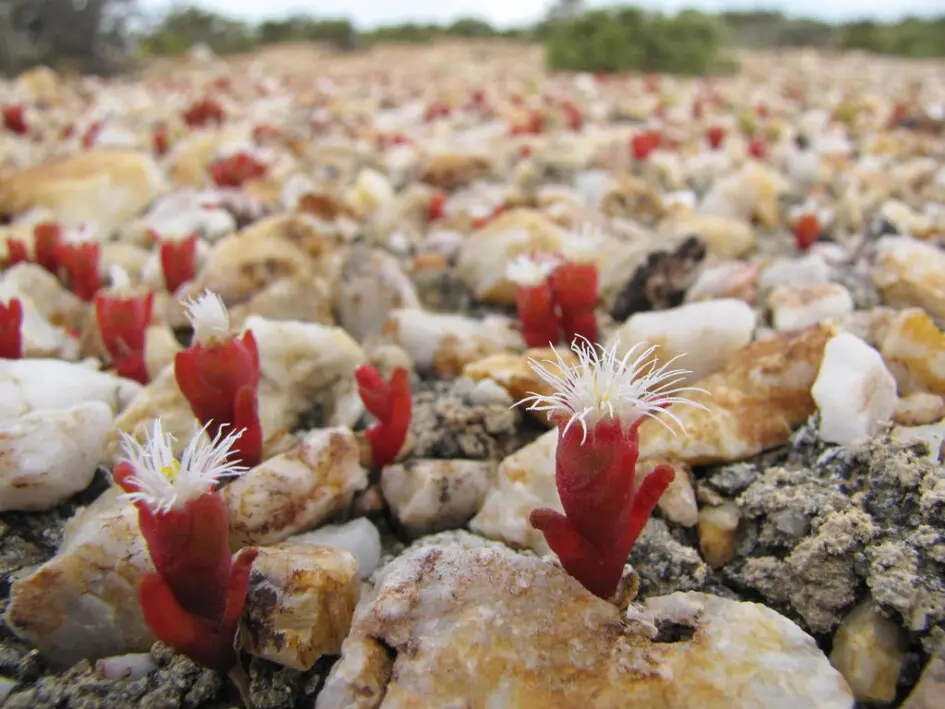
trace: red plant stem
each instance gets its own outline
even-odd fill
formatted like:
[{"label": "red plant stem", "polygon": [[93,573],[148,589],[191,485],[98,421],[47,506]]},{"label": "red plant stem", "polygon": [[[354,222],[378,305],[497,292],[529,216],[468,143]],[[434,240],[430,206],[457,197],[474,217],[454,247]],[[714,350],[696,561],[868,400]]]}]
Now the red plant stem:
[{"label": "red plant stem", "polygon": [[819,218],[816,214],[809,213],[803,215],[795,222],[794,229],[795,241],[797,249],[801,251],[807,251],[818,239],[821,233],[821,226]]},{"label": "red plant stem", "polygon": [[593,343],[597,341],[598,330],[595,312],[598,296],[599,273],[595,264],[566,262],[558,266],[552,273],[549,280],[555,303],[559,313],[559,325],[567,342],[572,342],[577,335]]},{"label": "red plant stem", "polygon": [[589,428],[586,441],[582,441],[583,429],[575,424],[565,432],[567,420],[558,420],[559,436],[556,458],[556,484],[565,514],[546,508],[535,509],[530,516],[531,524],[544,533],[546,540],[566,570],[594,594],[605,599],[611,597],[617,589],[627,558],[658,500],[674,477],[674,470],[668,466],[660,466],[646,476],[638,489],[635,484],[635,470],[639,449],[638,431],[640,419],[626,429],[619,420],[605,419]]},{"label": "red plant stem", "polygon": [[[143,501],[136,502],[141,533],[147,544],[156,573],[145,574],[139,583],[139,599],[146,622],[156,637],[200,664],[216,671],[227,672],[235,666],[237,659],[234,644],[238,622],[243,611],[252,564],[259,551],[255,549],[244,550],[234,560],[230,553],[229,536],[229,512],[219,493],[212,491],[165,512],[153,512]],[[121,462],[114,472],[115,482],[127,492],[138,491],[133,479],[134,470],[130,464]]]},{"label": "red plant stem", "polygon": [[145,361],[145,344],[146,333],[152,314],[154,294],[149,292],[144,298],[116,298],[100,296],[95,297],[95,312],[103,343],[112,361],[113,366],[120,376],[145,384],[150,380]]},{"label": "red plant stem", "polygon": [[101,287],[102,283],[99,270],[100,246],[99,242],[83,242],[81,243],[63,243],[59,244],[57,251],[59,261],[66,273],[70,288],[74,293],[85,301],[90,302]]},{"label": "red plant stem", "polygon": [[18,135],[25,135],[29,130],[25,115],[25,107],[20,104],[11,104],[3,106],[2,111],[2,115],[4,127],[9,131]]},{"label": "red plant stem", "polygon": [[527,347],[531,348],[542,347],[548,347],[558,343],[560,335],[558,319],[556,314],[554,298],[550,284],[546,282],[536,286],[527,286],[519,285],[516,290],[516,304],[523,339]]},{"label": "red plant stem", "polygon": [[186,282],[193,280],[196,274],[197,246],[197,234],[195,233],[180,241],[162,240],[160,247],[160,259],[166,287],[170,293],[174,293]]},{"label": "red plant stem", "polygon": [[412,407],[412,396],[408,371],[403,367],[396,367],[392,372],[390,382],[385,382],[377,370],[369,365],[361,365],[355,372],[359,394],[368,412],[377,419],[377,423],[373,425],[364,433],[371,446],[372,464],[376,470],[380,470],[395,461],[406,439],[410,424]]},{"label": "red plant stem", "polygon": [[212,438],[219,434],[223,426],[231,426],[230,430],[246,429],[234,445],[234,458],[243,465],[252,467],[261,461],[263,436],[258,414],[257,391],[260,377],[258,348],[253,332],[247,331],[240,337],[234,337],[226,343],[205,345],[196,343],[175,355],[174,368],[177,383],[199,421],[208,427],[208,434]]},{"label": "red plant stem", "polygon": [[19,263],[28,262],[29,258],[26,246],[22,240],[10,237],[7,241],[8,258],[7,258],[6,267],[11,267]]},{"label": "red plant stem", "polygon": [[506,211],[507,207],[504,203],[495,207],[491,213],[483,217],[480,217],[472,220],[471,227],[474,231],[483,228],[491,221]]},{"label": "red plant stem", "polygon": [[169,151],[169,134],[167,126],[162,124],[155,128],[152,137],[153,148],[156,155],[163,156]]},{"label": "red plant stem", "polygon": [[7,359],[22,359],[22,330],[23,310],[21,301],[17,298],[12,298],[7,304],[0,303],[0,357]]},{"label": "red plant stem", "polygon": [[62,231],[59,224],[47,222],[38,224],[34,228],[34,244],[35,259],[37,263],[51,273],[58,276],[60,268],[59,249],[62,238]]}]

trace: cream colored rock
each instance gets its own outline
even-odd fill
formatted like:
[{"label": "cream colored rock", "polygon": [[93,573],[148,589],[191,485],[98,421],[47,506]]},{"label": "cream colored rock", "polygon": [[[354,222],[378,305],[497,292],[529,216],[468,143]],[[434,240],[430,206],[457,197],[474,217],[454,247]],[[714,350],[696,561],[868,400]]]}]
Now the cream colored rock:
[{"label": "cream colored rock", "polygon": [[731,503],[725,503],[715,507],[703,507],[698,513],[698,532],[700,552],[708,565],[714,568],[722,567],[733,558],[735,553],[735,540],[737,528],[740,520],[740,514],[737,506]]},{"label": "cream colored rock", "polygon": [[690,399],[704,406],[705,410],[693,406],[675,405],[670,409],[685,427],[686,434],[672,434],[659,421],[647,420],[640,427],[641,460],[666,459],[698,464],[742,460],[786,441],[794,427],[804,421],[815,410],[810,390],[819,370],[825,345],[833,330],[822,325],[807,329],[779,334],[767,340],[755,342],[732,355],[723,369],[695,383],[706,392],[692,392]]},{"label": "cream colored rock", "polygon": [[768,296],[767,305],[771,311],[774,328],[779,331],[795,330],[815,325],[826,320],[841,320],[852,313],[854,309],[853,300],[849,292],[844,286],[834,283],[789,286],[785,285],[774,288]]},{"label": "cream colored rock", "polygon": [[124,230],[125,236],[136,243],[147,244],[153,240],[153,233],[159,238],[179,238],[195,233],[210,242],[215,242],[224,236],[236,231],[236,220],[229,212],[221,207],[219,197],[211,191],[200,191],[187,189],[175,191],[157,200],[141,218],[134,221]]},{"label": "cream colored rock", "polygon": [[376,170],[366,168],[359,172],[353,185],[346,195],[346,201],[360,218],[364,218],[394,199],[395,192],[387,177]]},{"label": "cream colored rock", "polygon": [[719,259],[737,259],[749,253],[755,246],[756,236],[751,224],[746,220],[731,216],[708,214],[684,213],[666,220],[659,225],[659,232],[667,236],[681,238],[696,234],[703,240],[709,253]]},{"label": "cream colored rock", "polygon": [[103,402],[92,402],[78,405],[67,410],[34,412],[0,422],[0,511],[15,510],[45,510],[55,506],[88,487],[102,458],[104,444],[114,417],[113,411]]},{"label": "cream colored rock", "polygon": [[902,709],[937,709],[941,702],[941,698],[945,692],[945,655],[941,650],[938,655],[933,655],[929,660],[913,690],[902,705]]},{"label": "cream colored rock", "polygon": [[842,332],[830,340],[826,345],[820,370],[811,390],[811,394],[820,412],[819,434],[823,440],[832,443],[848,444],[874,434],[882,423],[890,420],[895,409],[897,398],[895,380],[886,367],[879,353],[859,338],[847,332]]},{"label": "cream colored rock", "polygon": [[558,252],[564,247],[566,232],[541,213],[530,210],[520,209],[505,213],[493,220],[484,228],[468,236],[460,252],[457,267],[459,275],[471,289],[478,300],[502,304],[514,304],[515,286],[505,277],[506,265],[517,256],[535,251],[550,253]]},{"label": "cream colored rock", "polygon": [[338,654],[349,629],[360,591],[357,560],[347,551],[301,543],[283,543],[273,547],[263,548],[254,562],[238,637],[242,648],[251,655],[300,671],[309,670],[321,656]]},{"label": "cream colored rock", "polygon": [[158,377],[161,372],[173,362],[174,355],[183,348],[171,329],[165,325],[150,325],[145,332],[145,363],[148,374],[152,380]]},{"label": "cream colored rock", "polygon": [[881,343],[881,352],[887,365],[896,378],[900,395],[923,391],[945,397],[945,332],[939,329],[928,314],[919,309],[911,308],[901,312],[896,316]]},{"label": "cream colored rock", "polygon": [[479,319],[457,314],[442,314],[420,309],[396,309],[391,312],[375,344],[385,343],[399,345],[410,356],[419,371],[434,371],[442,377],[457,377],[466,365],[490,355],[522,348],[521,336],[516,330],[512,321],[502,316],[489,316]]},{"label": "cream colored rock", "polygon": [[[553,371],[557,369],[555,351],[550,348],[532,348],[521,354],[500,354],[492,355],[468,364],[462,369],[462,376],[481,383],[493,381],[502,387],[509,395],[511,399],[510,404],[521,400],[532,394],[550,395],[552,391],[549,384],[535,374],[529,360],[534,360],[542,363]],[[576,365],[578,361],[576,355],[569,349],[562,348],[557,352],[568,365]],[[551,425],[546,412],[528,411],[526,412],[547,425]]]},{"label": "cream colored rock", "polygon": [[550,550],[541,532],[530,526],[528,518],[532,510],[539,507],[547,507],[563,511],[555,482],[555,455],[559,431],[555,429],[547,432],[533,442],[507,457],[499,464],[494,481],[478,513],[470,522],[470,529],[487,537],[500,540],[512,546],[531,549],[540,554],[548,554]]},{"label": "cream colored rock", "polygon": [[834,635],[831,662],[845,678],[857,700],[865,702],[891,703],[896,697],[899,678],[905,661],[905,643],[897,624],[881,615],[872,602],[867,601],[859,605],[847,615]]},{"label": "cream colored rock", "polygon": [[895,423],[904,426],[921,426],[931,424],[945,418],[945,398],[936,395],[923,392],[917,392],[900,398],[897,402],[892,418]]},{"label": "cream colored rock", "polygon": [[737,172],[717,180],[703,196],[699,206],[699,211],[704,214],[736,218],[750,221],[754,219],[760,222],[766,229],[775,229],[779,223],[779,196],[787,190],[787,181],[774,169],[756,162],[748,162]]},{"label": "cream colored rock", "polygon": [[256,316],[275,321],[295,321],[325,325],[335,325],[335,320],[332,311],[332,302],[330,286],[324,278],[298,275],[293,277],[279,279],[265,286],[254,294],[246,301],[230,309],[231,321],[236,325],[245,323],[250,316]]},{"label": "cream colored rock", "polygon": [[381,489],[393,515],[411,537],[462,527],[479,511],[495,472],[494,464],[488,461],[460,460],[412,459],[405,463],[386,467],[381,478]]},{"label": "cream colored rock", "polygon": [[[41,315],[54,327],[71,328],[78,328],[82,325],[88,306],[80,299],[64,287],[58,278],[37,264],[29,263],[21,263],[4,272],[0,284],[4,298],[17,297],[30,302]],[[29,318],[29,307],[24,315]]]},{"label": "cream colored rock", "polygon": [[63,541],[56,556],[28,575],[13,581],[10,592],[10,602],[4,619],[12,631],[35,647],[52,662],[67,667],[81,660],[149,650],[154,639],[145,622],[138,603],[130,601],[136,598],[138,581],[143,573],[153,571],[149,554],[138,529],[137,510],[131,505],[118,499],[118,488],[112,488],[91,505],[78,512],[67,524]]},{"label": "cream colored rock", "polygon": [[811,284],[824,284],[828,283],[832,274],[832,269],[823,257],[814,252],[799,258],[778,259],[769,265],[760,273],[758,283],[759,289],[765,291],[780,286],[795,286]]},{"label": "cream colored rock", "polygon": [[229,307],[243,302],[273,281],[284,278],[311,278],[325,274],[324,263],[332,248],[330,240],[322,234],[315,219],[303,214],[289,214],[275,216],[258,221],[237,234],[224,237],[216,243],[207,258],[207,262],[195,283],[195,290],[210,289],[219,295]]},{"label": "cream colored rock", "polygon": [[14,87],[17,93],[33,103],[55,103],[62,98],[63,83],[58,74],[49,67],[40,65],[24,71],[17,76]]},{"label": "cream colored rock", "polygon": [[347,507],[356,492],[367,487],[367,471],[361,466],[358,442],[349,428],[337,428],[311,430],[293,450],[266,460],[224,488],[221,493],[230,511],[230,541],[234,550],[247,545],[271,544],[312,529],[323,523],[333,514]]},{"label": "cream colored rock", "polygon": [[945,270],[945,252],[933,245],[908,237],[884,237],[876,243],[876,262],[871,272],[871,278],[882,293],[887,304],[896,307],[921,307],[936,319],[945,319],[945,280],[941,275]]},{"label": "cream colored rock", "polygon": [[[140,279],[140,275],[151,258],[158,258],[145,248],[131,243],[121,242],[108,242],[101,245],[100,270],[103,274],[111,274],[113,267],[119,267],[127,274],[132,285],[136,285]],[[108,282],[103,277],[103,282]]]},{"label": "cream colored rock", "polygon": [[95,223],[101,232],[107,233],[114,230],[142,210],[167,187],[158,165],[147,153],[125,150],[93,150],[78,153],[0,176],[0,213],[19,214],[36,207],[43,207],[52,211],[58,221],[68,226],[77,226],[83,223]]},{"label": "cream colored rock", "polygon": [[67,409],[89,402],[103,402],[114,414],[123,411],[142,389],[141,384],[92,369],[82,364],[50,359],[22,359],[18,360],[0,360],[0,419],[9,418],[32,412]]},{"label": "cream colored rock", "polygon": [[[471,697],[490,709],[586,708],[591,697],[595,709],[641,706],[653,709],[739,709],[817,707],[821,709],[851,709],[854,701],[846,684],[817,647],[814,640],[793,623],[765,606],[695,593],[678,593],[648,600],[623,619],[617,607],[589,594],[557,565],[459,534],[454,539],[412,548],[384,569],[372,594],[360,603],[339,660],[314,704],[317,709],[349,709],[459,706]],[[676,642],[656,642],[657,628],[673,624],[693,631]],[[376,652],[379,646],[393,650],[385,659]]]},{"label": "cream colored rock", "polygon": [[619,338],[618,356],[623,356],[634,345],[645,343],[644,347],[657,346],[655,356],[661,365],[676,357],[680,357],[672,368],[688,369],[693,373],[679,384],[689,384],[717,371],[726,364],[733,354],[751,342],[756,323],[756,312],[744,301],[733,299],[718,299],[684,305],[665,310],[634,314],[611,335],[609,345]]},{"label": "cream colored rock", "polygon": [[398,309],[420,308],[421,304],[416,289],[408,276],[403,272],[397,259],[382,250],[356,248],[350,252],[341,270],[341,276],[334,295],[335,307],[341,326],[358,341],[362,342],[379,332],[392,311]]},{"label": "cream colored rock", "polygon": [[[697,525],[699,512],[694,488],[692,482],[692,474],[691,469],[687,464],[677,463],[673,466],[675,474],[673,479],[658,501],[658,506],[664,518],[676,524],[686,527],[692,527]],[[647,461],[638,465],[636,471],[636,479],[638,486],[656,465],[656,461]]]},{"label": "cream colored rock", "polygon": [[720,298],[737,298],[751,304],[756,300],[756,285],[759,272],[759,268],[756,264],[744,261],[726,261],[713,266],[706,267],[700,272],[695,281],[686,292],[685,302],[695,302]]}]

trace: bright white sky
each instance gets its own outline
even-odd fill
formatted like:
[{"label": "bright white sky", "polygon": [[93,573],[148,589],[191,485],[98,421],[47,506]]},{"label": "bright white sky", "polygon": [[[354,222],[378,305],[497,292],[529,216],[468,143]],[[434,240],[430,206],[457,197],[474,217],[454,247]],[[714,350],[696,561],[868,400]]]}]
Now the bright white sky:
[{"label": "bright white sky", "polygon": [[[461,17],[481,17],[500,27],[507,27],[525,24],[543,17],[552,0],[319,0],[312,2],[300,0],[182,0],[178,4],[192,4],[246,20],[254,21],[296,14],[316,15],[322,17],[349,17],[360,27],[399,22],[445,22]],[[672,13],[687,6],[710,11],[766,8],[787,10],[792,17],[804,16],[830,20],[845,20],[869,17],[890,20],[908,15],[929,16],[945,13],[945,0],[789,0],[646,0],[615,2],[592,0],[588,5],[635,4]],[[144,4],[157,13],[171,4],[168,0],[144,0]]]}]

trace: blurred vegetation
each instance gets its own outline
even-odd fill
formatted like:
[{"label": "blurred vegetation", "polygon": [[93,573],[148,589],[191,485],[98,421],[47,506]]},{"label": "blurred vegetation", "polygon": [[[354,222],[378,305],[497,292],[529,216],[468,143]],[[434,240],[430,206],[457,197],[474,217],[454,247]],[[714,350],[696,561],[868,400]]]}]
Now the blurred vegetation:
[{"label": "blurred vegetation", "polygon": [[810,47],[892,54],[912,58],[945,57],[945,15],[931,19],[910,18],[892,24],[864,21],[838,25],[766,11],[727,12],[713,16],[690,10],[671,16],[628,7],[586,11],[582,0],[557,0],[545,19],[532,26],[501,30],[478,18],[461,18],[448,25],[404,23],[361,31],[347,18],[319,18],[302,15],[270,20],[257,26],[195,7],[177,6],[155,21],[145,22],[140,13],[140,0],[0,0],[0,71],[10,74],[39,63],[102,74],[126,68],[135,57],[182,54],[195,44],[204,44],[220,55],[255,50],[259,45],[286,42],[324,42],[343,52],[367,48],[376,43],[427,43],[443,38],[512,38],[543,43],[550,68],[574,71],[620,71],[669,72],[687,74],[713,72],[733,68],[725,50],[737,47],[755,48]]}]

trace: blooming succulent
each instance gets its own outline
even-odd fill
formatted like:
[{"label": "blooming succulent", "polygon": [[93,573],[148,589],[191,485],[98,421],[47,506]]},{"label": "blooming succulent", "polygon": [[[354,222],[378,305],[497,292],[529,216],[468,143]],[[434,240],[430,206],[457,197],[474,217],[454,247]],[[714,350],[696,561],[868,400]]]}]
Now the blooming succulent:
[{"label": "blooming succulent", "polygon": [[556,361],[530,361],[535,373],[552,389],[550,394],[533,393],[518,403],[532,410],[545,412],[558,427],[556,458],[556,483],[564,514],[548,508],[535,509],[530,516],[530,524],[541,531],[566,570],[591,592],[605,599],[615,595],[628,556],[659,499],[675,475],[672,467],[660,464],[637,485],[634,473],[639,453],[639,427],[649,417],[672,429],[683,425],[667,406],[693,403],[683,395],[696,389],[681,385],[690,371],[673,368],[676,358],[660,364],[654,354],[656,348],[638,344],[619,357],[619,340],[606,348],[578,338],[570,345],[579,361],[570,366],[556,349]]},{"label": "blooming succulent", "polygon": [[146,384],[150,380],[145,361],[145,344],[146,332],[152,316],[154,294],[150,292],[143,296],[138,296],[131,292],[127,275],[120,267],[113,267],[111,272],[112,288],[109,294],[99,293],[95,298],[95,313],[103,344],[117,373],[121,376]]},{"label": "blooming succulent", "polygon": [[362,365],[355,372],[360,397],[369,413],[378,421],[368,429],[365,435],[371,447],[372,461],[375,470],[381,470],[386,466],[394,462],[405,442],[411,420],[412,398],[408,370],[401,366],[394,368],[389,382],[385,382],[379,372],[371,365]]},{"label": "blooming succulent", "polygon": [[140,530],[148,548],[156,572],[144,574],[139,583],[138,594],[144,618],[156,637],[201,665],[217,671],[232,672],[239,663],[234,645],[237,625],[243,611],[255,549],[245,549],[234,558],[230,552],[228,511],[216,487],[219,481],[246,470],[233,462],[233,448],[244,432],[235,430],[206,439],[206,425],[193,437],[178,460],[173,453],[173,437],[163,431],[161,419],[155,419],[149,440],[143,444],[124,433],[121,439],[124,458],[112,473],[116,484],[124,490],[123,497],[137,507]]},{"label": "blooming succulent", "polygon": [[101,244],[93,238],[94,230],[87,224],[70,233],[57,244],[56,251],[57,260],[68,281],[70,288],[77,296],[90,303],[102,284],[99,267]]},{"label": "blooming succulent", "polygon": [[558,342],[560,332],[554,299],[549,279],[557,264],[557,260],[548,256],[523,254],[512,260],[507,267],[506,276],[516,287],[516,303],[523,339],[528,347],[544,347]]},{"label": "blooming succulent", "polygon": [[184,304],[194,331],[194,339],[189,348],[175,354],[174,370],[177,383],[199,421],[208,427],[212,436],[217,437],[225,426],[245,431],[236,444],[236,454],[243,465],[257,465],[261,458],[263,437],[258,412],[257,391],[260,377],[258,348],[253,332],[247,331],[238,337],[231,329],[228,312],[220,297],[207,290],[203,295]]}]

